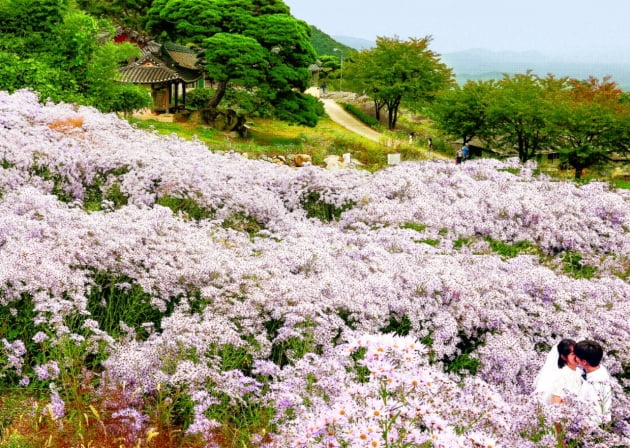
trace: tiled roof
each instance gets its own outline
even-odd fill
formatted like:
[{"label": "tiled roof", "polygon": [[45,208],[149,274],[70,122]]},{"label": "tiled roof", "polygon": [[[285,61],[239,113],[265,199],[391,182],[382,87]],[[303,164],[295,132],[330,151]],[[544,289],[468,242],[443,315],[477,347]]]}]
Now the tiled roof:
[{"label": "tiled roof", "polygon": [[189,83],[198,80],[201,76],[201,72],[197,70],[193,70],[183,67],[177,69],[169,67],[166,63],[150,53],[145,53],[139,60],[132,64],[119,69],[119,81],[137,84],[150,84],[180,80]]},{"label": "tiled roof", "polygon": [[177,72],[166,67],[154,66],[130,65],[119,69],[120,77],[120,81],[123,82],[138,84],[149,84],[165,82],[180,79],[180,77]]},{"label": "tiled roof", "polygon": [[171,43],[166,43],[162,46],[167,53],[173,60],[176,63],[180,66],[190,69],[197,69],[198,53],[194,50],[188,47]]}]

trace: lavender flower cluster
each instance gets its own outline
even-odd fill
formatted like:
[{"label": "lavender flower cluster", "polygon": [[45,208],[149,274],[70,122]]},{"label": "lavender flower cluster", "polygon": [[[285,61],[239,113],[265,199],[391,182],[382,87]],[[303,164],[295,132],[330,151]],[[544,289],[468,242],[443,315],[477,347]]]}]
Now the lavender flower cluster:
[{"label": "lavender flower cluster", "polygon": [[[389,436],[393,442],[420,444],[430,440],[437,446],[531,446],[520,435],[537,421],[531,384],[547,348],[563,336],[586,336],[600,341],[609,353],[603,362],[619,378],[630,363],[628,350],[630,303],[630,194],[596,182],[581,186],[536,174],[535,164],[520,165],[518,161],[476,160],[457,166],[442,161],[408,162],[371,174],[355,170],[329,172],[317,167],[292,168],[243,158],[237,154],[214,154],[203,143],[139,130],[114,115],[66,104],[40,104],[33,92],[0,93],[0,308],[17,314],[25,296],[33,302],[35,341],[2,338],[0,365],[40,380],[57,375],[53,358],[25,373],[23,343],[52,343],[68,335],[108,354],[103,366],[108,379],[151,395],[163,384],[189,392],[199,409],[194,424],[200,428],[217,427],[202,415],[212,403],[203,387],[238,401],[245,395],[276,408],[279,429],[272,443],[315,446],[324,442],[356,444],[380,435],[375,410],[400,424]],[[150,306],[164,316],[147,338],[108,335],[90,315],[87,304],[94,285],[93,272],[109,272],[124,277],[151,297]],[[626,382],[616,389],[612,429],[600,436],[617,445],[629,442],[630,403]],[[242,350],[257,361],[257,378],[223,368],[218,353],[227,346]],[[337,221],[308,218],[302,201],[312,193],[331,206],[348,208]],[[211,218],[196,220],[158,204],[165,197],[185,198],[212,212]],[[356,380],[347,353],[360,347],[369,350],[363,366],[374,372],[366,384]],[[562,256],[577,252],[582,264],[598,268],[592,278],[577,278],[563,269]],[[465,379],[444,372],[450,363],[463,354],[478,362],[479,370]],[[537,250],[508,258],[495,252],[488,241],[529,244]],[[238,214],[259,222],[262,229],[253,236],[224,224]],[[404,340],[392,342],[382,333],[393,323],[407,322]],[[298,344],[310,350],[286,350],[284,363],[269,363],[275,349]],[[86,208],[87,197],[96,188],[104,198],[99,211]],[[113,205],[106,194],[115,184],[127,203]],[[77,316],[84,318],[88,338],[72,333]],[[427,355],[398,349],[425,340]],[[385,358],[375,358],[371,345],[387,344]],[[270,382],[269,392],[258,383],[263,378]],[[335,425],[334,442],[327,434]],[[134,426],[145,420],[133,417]]]}]

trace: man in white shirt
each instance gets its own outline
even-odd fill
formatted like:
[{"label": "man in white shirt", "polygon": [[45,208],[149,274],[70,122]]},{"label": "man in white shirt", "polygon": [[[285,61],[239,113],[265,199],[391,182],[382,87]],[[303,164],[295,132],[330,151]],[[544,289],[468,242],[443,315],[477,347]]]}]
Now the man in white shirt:
[{"label": "man in white shirt", "polygon": [[603,354],[603,350],[600,344],[594,341],[588,340],[584,340],[577,343],[574,349],[577,364],[583,368],[586,374],[586,378],[582,386],[580,394],[581,398],[591,405],[592,417],[588,420],[597,425],[610,422],[611,418],[612,391],[611,384],[612,379],[606,368],[600,364]]}]

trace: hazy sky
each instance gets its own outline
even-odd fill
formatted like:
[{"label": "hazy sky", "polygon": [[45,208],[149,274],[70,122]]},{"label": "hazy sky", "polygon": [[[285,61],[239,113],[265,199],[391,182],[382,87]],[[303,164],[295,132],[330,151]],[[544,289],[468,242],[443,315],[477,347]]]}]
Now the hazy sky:
[{"label": "hazy sky", "polygon": [[630,63],[630,0],[529,0],[525,1],[505,0],[283,0],[291,9],[292,15],[313,25],[330,35],[355,37],[372,40],[377,36],[392,37],[396,35],[404,40],[413,37],[421,38],[428,35],[433,37],[431,48],[440,54],[474,48],[482,48],[499,51],[504,50],[522,51],[533,50],[545,54],[595,62],[613,61]]}]

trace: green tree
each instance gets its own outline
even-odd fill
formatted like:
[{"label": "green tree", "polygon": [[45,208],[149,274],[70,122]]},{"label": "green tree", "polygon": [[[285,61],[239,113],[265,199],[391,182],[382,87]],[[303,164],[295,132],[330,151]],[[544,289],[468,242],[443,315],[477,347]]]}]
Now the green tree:
[{"label": "green tree", "polygon": [[452,136],[460,136],[465,144],[474,138],[485,135],[488,124],[487,110],[490,99],[496,88],[495,80],[481,81],[468,80],[463,86],[455,86],[438,94],[435,100],[428,109],[428,113],[435,122],[437,128]]},{"label": "green tree", "polygon": [[95,18],[76,8],[67,0],[43,0],[36,2],[25,0],[10,0],[0,4],[0,60],[0,88],[11,92],[15,90],[28,87],[38,92],[42,101],[49,98],[54,101],[77,102],[94,106],[104,111],[126,111],[130,104],[147,104],[140,100],[147,97],[146,92],[135,86],[122,86],[115,81],[118,64],[133,55],[139,55],[139,50],[131,45],[114,45],[106,36],[113,36],[113,28],[106,22]]},{"label": "green tree", "polygon": [[487,126],[484,133],[485,140],[490,141],[498,147],[509,148],[516,148],[521,162],[525,162],[531,159],[540,149],[551,146],[555,136],[556,128],[550,125],[551,105],[547,100],[552,92],[562,88],[566,83],[566,79],[557,79],[552,76],[542,78],[529,71],[524,74],[506,75],[495,84],[497,88],[491,97],[486,110]]},{"label": "green tree", "polygon": [[400,107],[403,106],[415,111],[432,100],[439,91],[453,84],[453,77],[451,69],[441,62],[438,55],[428,48],[431,38],[427,37],[420,39],[412,38],[407,41],[402,41],[397,37],[392,38],[378,37],[375,48],[361,51],[344,66],[344,75],[354,90],[370,96],[374,100],[376,118],[380,120],[380,113],[384,106],[388,114],[388,128],[395,129]]},{"label": "green tree", "polygon": [[151,98],[149,93],[146,89],[136,85],[115,82],[118,76],[118,61],[123,61],[140,55],[140,51],[137,46],[128,43],[118,44],[107,42],[95,48],[86,67],[86,94],[89,102],[103,111],[108,112],[116,111],[128,114],[135,110],[151,106]]},{"label": "green tree", "polygon": [[[192,45],[205,49],[203,65],[211,78],[217,83],[215,93],[208,103],[208,107],[213,108],[220,104],[230,86],[253,90],[276,108],[286,120],[312,125],[312,114],[318,115],[320,110],[301,93],[309,86],[311,75],[308,66],[316,62],[316,55],[310,43],[310,28],[307,24],[292,17],[289,8],[280,0],[155,0],[148,12],[147,26],[156,35],[188,45]],[[293,115],[287,112],[302,107],[310,107],[309,113]]]},{"label": "green tree", "polygon": [[139,33],[140,40],[150,40],[145,28],[147,12],[154,0],[76,0],[79,7],[83,10],[96,17],[106,17],[118,26]]},{"label": "green tree", "polygon": [[576,178],[580,178],[585,168],[597,166],[609,161],[614,154],[627,154],[630,150],[629,130],[630,126],[630,106],[623,91],[607,77],[602,80],[592,77],[584,81],[570,80],[570,88],[559,91],[551,97],[553,123],[558,129],[557,147],[562,160],[574,168]]}]

